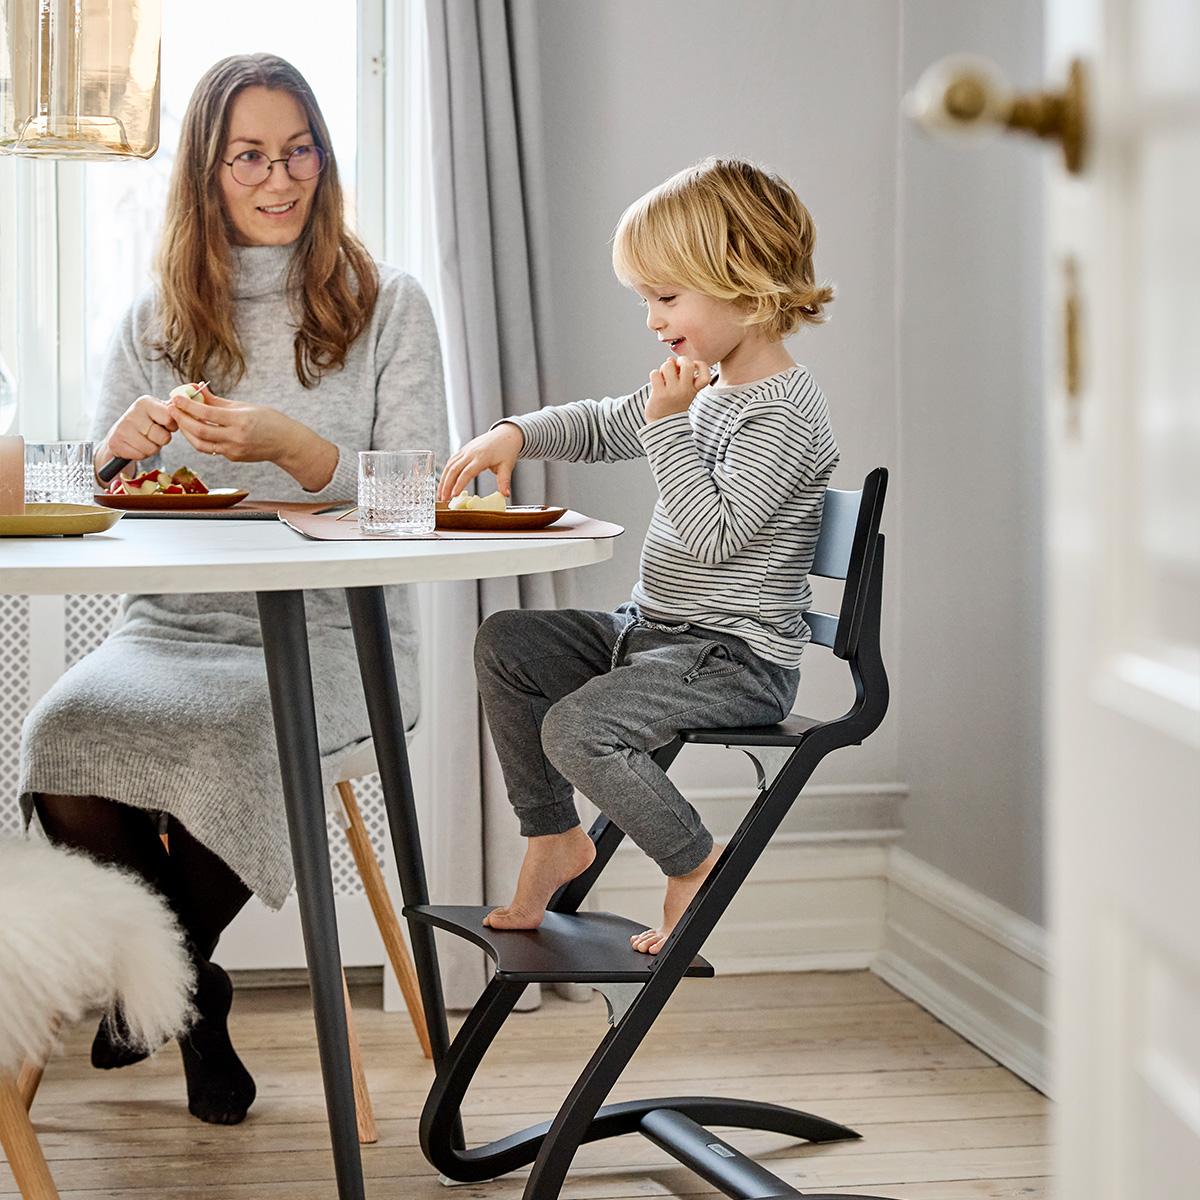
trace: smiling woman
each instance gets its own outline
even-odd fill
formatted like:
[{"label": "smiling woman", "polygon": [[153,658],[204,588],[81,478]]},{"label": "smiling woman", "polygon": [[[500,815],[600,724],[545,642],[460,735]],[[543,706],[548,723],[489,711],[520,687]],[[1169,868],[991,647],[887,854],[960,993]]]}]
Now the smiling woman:
[{"label": "smiling woman", "polygon": [[[372,259],[346,222],[336,156],[318,103],[301,73],[277,55],[258,54],[227,57],[205,72],[184,115],[159,257],[159,283],[140,296],[118,327],[106,365],[93,430],[98,463],[118,457],[172,474],[205,456],[202,472],[209,486],[242,488],[263,499],[334,501],[356,494],[358,450],[424,447],[444,458],[447,437],[439,345],[428,303],[414,279]],[[123,596],[118,625],[103,644],[69,670],[30,712],[22,733],[19,791],[26,820],[35,812],[52,839],[137,872],[166,897],[186,931],[196,968],[199,1022],[181,1044],[191,1113],[207,1123],[236,1123],[256,1096],[254,1084],[231,1045],[225,1023],[233,999],[229,979],[211,958],[221,933],[252,894],[278,909],[291,888],[291,863],[257,612],[251,594]],[[309,590],[306,605],[324,768],[335,779],[339,757],[370,735],[343,595]],[[416,634],[404,589],[390,589],[388,604],[406,714],[416,717]],[[119,1067],[135,1060],[116,1031],[101,1026],[92,1048],[96,1067]],[[157,836],[165,823],[169,854]]]},{"label": "smiling woman", "polygon": [[364,226],[376,230],[383,192],[369,177],[359,185],[359,163],[376,161],[381,150],[368,125],[360,129],[358,61],[379,54],[372,22],[377,0],[326,0],[320,25],[302,22],[281,23],[273,6],[247,5],[241,0],[208,0],[204,5],[170,4],[163,6],[162,52],[162,145],[153,159],[135,164],[81,164],[59,180],[61,212],[57,235],[61,249],[58,309],[66,321],[60,332],[62,371],[60,398],[61,425],[42,436],[84,436],[98,400],[100,380],[117,319],[148,282],[164,218],[170,174],[179,150],[179,137],[185,110],[204,68],[227,55],[267,47],[299,68],[318,96],[338,157],[346,222],[376,251],[382,239],[365,237]]}]

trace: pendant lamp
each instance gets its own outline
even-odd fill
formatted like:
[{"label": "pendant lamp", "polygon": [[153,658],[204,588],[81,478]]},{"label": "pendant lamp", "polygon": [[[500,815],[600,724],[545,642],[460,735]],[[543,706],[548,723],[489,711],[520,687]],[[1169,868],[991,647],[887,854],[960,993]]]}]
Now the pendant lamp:
[{"label": "pendant lamp", "polygon": [[159,143],[161,0],[0,0],[0,153],[27,157],[104,160],[152,157]]}]

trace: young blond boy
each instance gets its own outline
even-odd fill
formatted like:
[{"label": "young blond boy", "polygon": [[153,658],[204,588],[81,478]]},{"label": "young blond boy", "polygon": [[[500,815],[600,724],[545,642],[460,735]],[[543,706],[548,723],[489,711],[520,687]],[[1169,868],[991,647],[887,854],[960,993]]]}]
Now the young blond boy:
[{"label": "young blond boy", "polygon": [[484,919],[492,928],[536,929],[555,890],[591,865],[595,848],[579,823],[572,796],[576,787],[654,859],[667,877],[662,923],[631,939],[639,951],[658,954],[720,853],[699,816],[650,757],[684,728],[768,724],[786,717],[796,694],[802,650],[811,635],[802,618],[826,485],[839,457],[824,396],[806,369],[795,364],[782,340],[802,325],[822,321],[833,291],[813,279],[815,225],[787,183],[747,161],[710,158],[672,177],[625,210],[614,236],[613,269],[647,306],[647,327],[673,353],[637,392],[622,397],[580,401],[505,420],[464,446],[449,460],[440,485],[440,497],[449,500],[485,469],[493,471],[505,496],[518,457],[594,462],[647,457],[659,491],[631,600],[613,612],[516,610],[496,613],[481,625],[474,650],[480,694],[514,809],[528,843],[514,898]]}]

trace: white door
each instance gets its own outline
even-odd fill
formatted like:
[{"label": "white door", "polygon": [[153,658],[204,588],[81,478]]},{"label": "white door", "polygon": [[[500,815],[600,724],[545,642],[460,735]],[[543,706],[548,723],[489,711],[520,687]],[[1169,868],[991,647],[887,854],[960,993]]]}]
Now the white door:
[{"label": "white door", "polygon": [[[1070,59],[1082,58],[1090,77],[1091,156],[1082,175],[1048,162],[1048,420],[1049,586],[1048,684],[1051,929],[1054,950],[1057,1200],[1197,1200],[1200,1196],[1200,4],[1195,0],[1048,0],[1046,83],[1065,80]],[[1080,328],[1080,385],[1074,399],[1064,381],[1065,304],[1071,277],[1074,263]]]}]

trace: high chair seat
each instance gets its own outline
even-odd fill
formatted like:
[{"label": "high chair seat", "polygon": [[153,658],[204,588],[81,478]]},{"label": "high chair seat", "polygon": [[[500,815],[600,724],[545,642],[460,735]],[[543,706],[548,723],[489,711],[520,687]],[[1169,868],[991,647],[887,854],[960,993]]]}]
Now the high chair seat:
[{"label": "high chair seat", "polygon": [[778,746],[799,745],[812,730],[825,723],[821,720],[793,713],[783,721],[772,725],[708,729],[695,729],[682,731],[679,736],[683,743],[700,744]]}]

